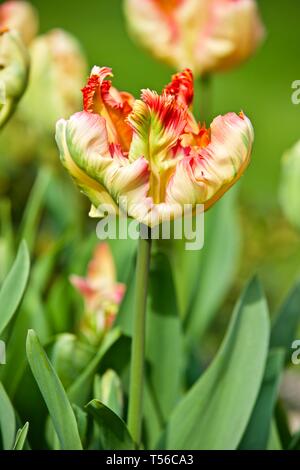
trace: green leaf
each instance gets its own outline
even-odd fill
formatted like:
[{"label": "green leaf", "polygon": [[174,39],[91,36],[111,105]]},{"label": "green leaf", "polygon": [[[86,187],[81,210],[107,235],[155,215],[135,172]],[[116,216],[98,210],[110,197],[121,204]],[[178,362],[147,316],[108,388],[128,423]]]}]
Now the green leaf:
[{"label": "green leaf", "polygon": [[169,262],[167,257],[163,252],[158,252],[151,258],[151,264],[149,286],[147,321],[146,356],[149,367],[149,382],[162,416],[166,421],[180,397],[182,386],[182,379],[184,362],[183,355],[183,338],[179,313],[176,301],[176,294]]},{"label": "green leaf", "polygon": [[14,247],[15,239],[14,235],[15,231],[13,226],[11,210],[11,202],[8,198],[4,198],[0,200],[0,222],[1,226],[0,253],[1,258],[0,271],[0,282],[2,282],[7,274],[10,267],[12,263],[14,255]]},{"label": "green leaf", "polygon": [[291,440],[290,444],[289,445],[288,450],[300,450],[300,430],[299,432],[295,433]]},{"label": "green leaf", "polygon": [[30,265],[28,250],[25,242],[23,241],[20,246],[16,258],[12,267],[1,287],[0,294],[0,336],[14,315],[21,301],[26,287],[29,275]]},{"label": "green leaf", "polygon": [[9,398],[1,382],[0,383],[0,425],[4,450],[11,450],[13,447],[15,439],[16,423],[14,410]]},{"label": "green leaf", "polygon": [[278,431],[277,429],[275,420],[273,419],[271,423],[271,428],[269,437],[268,441],[267,450],[282,450],[282,447]]},{"label": "green leaf", "polygon": [[261,384],[264,372],[267,354],[269,338],[269,322],[267,305],[259,283],[255,278],[249,284],[237,304],[225,338],[214,360],[205,372],[181,401],[173,413],[166,434],[166,449],[192,449],[235,449],[238,445],[245,430],[253,409]]},{"label": "green leaf", "polygon": [[92,415],[98,425],[101,432],[101,440],[105,451],[106,450],[134,450],[135,446],[124,421],[120,418],[111,410],[98,400],[92,400],[86,407],[88,412]]},{"label": "green leaf", "polygon": [[28,333],[26,345],[27,356],[32,372],[47,406],[60,442],[62,450],[75,450],[82,449],[82,445],[80,439],[76,421],[73,411],[64,389],[55,371],[39,341],[34,331],[30,330]]},{"label": "green leaf", "polygon": [[26,240],[26,241],[31,252],[32,251],[42,210],[44,203],[48,185],[49,185],[51,177],[51,173],[50,169],[44,166],[41,166],[38,174],[30,194],[24,214],[22,221],[20,232],[22,234],[21,238]]},{"label": "green leaf", "polygon": [[271,428],[272,418],[277,397],[280,379],[284,363],[284,350],[274,350],[269,353],[266,366],[265,373],[259,394],[249,422],[238,449],[255,450],[265,450],[268,444],[268,440]]},{"label": "green leaf", "polygon": [[85,446],[87,442],[88,426],[88,416],[86,412],[76,405],[73,405],[73,408],[76,419],[80,437],[81,441],[84,445]]},{"label": "green leaf", "polygon": [[85,369],[73,383],[68,390],[68,396],[70,401],[75,404],[79,406],[83,406],[89,398],[92,388],[94,376],[101,361],[105,354],[120,337],[121,335],[120,330],[116,328],[112,329],[105,338],[99,350],[90,362]]},{"label": "green leaf", "polygon": [[284,348],[287,356],[290,352],[292,343],[294,339],[300,319],[300,281],[298,281],[291,291],[276,317],[273,323],[271,331],[271,337],[270,344],[272,348]]},{"label": "green leaf", "polygon": [[[111,249],[116,265],[117,273],[117,278],[119,282],[127,283],[131,272],[131,266],[134,260],[136,254],[137,248],[137,240],[132,240],[129,238],[122,240],[124,239],[109,240],[109,245]],[[118,220],[117,222],[117,228],[118,226]]]},{"label": "green leaf", "polygon": [[[189,339],[199,341],[209,326],[218,310],[231,286],[236,273],[238,260],[240,253],[240,233],[239,226],[236,215],[236,191],[230,191],[214,208],[205,215],[205,238],[204,247],[199,253],[191,252],[186,252],[185,256],[194,257],[193,264],[197,258],[198,270],[186,268],[186,281],[182,274],[176,284],[180,286],[185,285],[185,289],[189,289],[194,285],[193,292],[191,292],[192,302],[188,307],[188,315],[186,319],[186,331]],[[181,264],[177,268],[182,271]]]},{"label": "green leaf", "polygon": [[17,431],[16,440],[14,445],[13,450],[23,450],[27,436],[29,428],[29,424],[27,421],[24,426],[20,429]]}]

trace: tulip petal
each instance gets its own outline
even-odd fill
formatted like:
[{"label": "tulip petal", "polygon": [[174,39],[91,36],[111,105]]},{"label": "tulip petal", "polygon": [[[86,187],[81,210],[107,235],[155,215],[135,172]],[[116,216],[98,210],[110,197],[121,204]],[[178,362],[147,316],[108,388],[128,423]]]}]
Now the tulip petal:
[{"label": "tulip petal", "polygon": [[38,15],[36,10],[29,2],[25,1],[20,1],[12,0],[4,2],[0,6],[0,29],[6,28],[16,30],[20,35],[23,41],[28,46],[32,40],[35,36],[38,30]]},{"label": "tulip petal", "polygon": [[92,113],[96,113],[105,118],[107,126],[108,135],[110,143],[119,143],[124,151],[128,152],[132,136],[132,130],[125,120],[132,110],[132,105],[135,99],[129,94],[124,92],[120,93],[112,86],[111,81],[105,79],[112,76],[112,70],[107,67],[94,67],[87,84],[83,89],[84,111]]},{"label": "tulip petal", "polygon": [[17,31],[4,29],[5,30],[0,30],[0,62],[1,66],[0,71],[0,89],[1,93],[0,106],[0,128],[2,128],[14,111],[17,104],[25,91],[28,82],[29,72],[29,55]]},{"label": "tulip petal", "polygon": [[[149,186],[149,175],[148,162],[142,157],[131,163],[127,158],[118,155],[112,157],[110,153],[111,148],[108,144],[105,119],[95,114],[81,112],[72,116],[69,121],[60,120],[57,125],[56,140],[60,151],[61,161],[81,189],[90,199],[95,209],[102,205],[111,206],[111,212],[118,214],[118,206],[128,205],[128,211],[132,209],[135,213],[134,207],[135,203],[139,204],[146,197]],[[126,197],[126,203],[119,200]]]},{"label": "tulip petal", "polygon": [[250,162],[250,158],[254,135],[252,126],[248,118],[242,114],[229,113],[224,116],[219,116],[211,123],[211,141],[207,147],[196,149],[196,153],[184,158],[178,163],[175,173],[168,184],[166,201],[172,203],[176,202],[180,204],[204,204],[206,210],[211,206],[239,179]]},{"label": "tulip petal", "polygon": [[208,19],[198,38],[195,48],[195,59],[199,65],[198,72],[204,72],[207,70],[215,70],[213,71],[225,70],[247,59],[255,50],[262,40],[265,34],[263,26],[260,20],[256,3],[252,0],[213,0],[210,7]]},{"label": "tulip petal", "polygon": [[254,52],[264,37],[264,30],[255,0],[177,0],[172,1],[162,0],[125,0],[125,11],[130,31],[137,40],[156,57],[177,69],[188,67],[198,74],[205,74],[220,70],[226,69],[244,60]]},{"label": "tulip petal", "polygon": [[158,166],[168,158],[168,153],[178,140],[186,124],[186,110],[177,105],[175,96],[165,94],[159,95],[155,92],[148,89],[142,91],[141,101],[137,99],[134,105],[133,112],[129,115],[128,120],[134,131],[133,139],[130,150],[129,159],[134,160],[142,155],[150,162],[150,165]]},{"label": "tulip petal", "polygon": [[[59,148],[61,161],[83,193],[87,195],[96,208],[101,204],[111,204],[117,211],[117,207],[109,193],[99,180],[99,174],[102,172],[103,168],[111,163],[111,158],[108,154],[109,149],[108,143],[105,139],[107,136],[104,119],[94,114],[82,112],[74,115],[67,121],[63,119],[58,122],[56,128],[56,141]],[[105,155],[102,157],[101,152]]]},{"label": "tulip petal", "polygon": [[172,82],[165,87],[163,92],[168,95],[174,96],[178,104],[181,104],[185,106],[189,106],[192,104],[194,96],[194,91],[193,74],[190,69],[185,69],[184,71],[176,74],[172,76]]},{"label": "tulip petal", "polygon": [[89,264],[88,269],[88,278],[94,281],[99,280],[103,278],[107,279],[112,282],[115,282],[116,278],[116,273],[114,261],[111,251],[107,243],[101,243],[96,246],[94,251],[92,259]]}]

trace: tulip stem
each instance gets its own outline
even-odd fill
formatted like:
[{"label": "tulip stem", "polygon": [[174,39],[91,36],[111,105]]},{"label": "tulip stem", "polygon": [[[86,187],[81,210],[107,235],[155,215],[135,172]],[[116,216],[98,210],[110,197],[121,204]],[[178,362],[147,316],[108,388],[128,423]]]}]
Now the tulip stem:
[{"label": "tulip stem", "polygon": [[200,95],[201,101],[200,114],[200,118],[201,124],[205,122],[208,127],[210,123],[211,113],[211,76],[209,75],[204,75],[200,77]]},{"label": "tulip stem", "polygon": [[129,398],[128,421],[128,429],[136,445],[139,449],[141,442],[141,437],[143,410],[144,367],[145,359],[145,344],[146,322],[146,309],[148,284],[151,250],[151,242],[150,231],[147,227],[148,238],[144,240],[141,236],[139,240],[137,259],[136,272],[135,295],[133,330],[130,377]]}]

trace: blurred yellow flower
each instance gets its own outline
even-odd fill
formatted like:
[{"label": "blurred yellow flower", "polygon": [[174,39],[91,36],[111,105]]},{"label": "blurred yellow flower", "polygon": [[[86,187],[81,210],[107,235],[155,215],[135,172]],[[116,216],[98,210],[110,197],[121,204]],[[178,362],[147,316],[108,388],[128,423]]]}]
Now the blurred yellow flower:
[{"label": "blurred yellow flower", "polygon": [[228,69],[239,64],[253,54],[264,37],[264,28],[260,18],[255,0],[125,0],[125,11],[129,29],[135,39],[139,42],[157,58],[177,69],[190,67],[194,73],[204,75],[209,73]]},{"label": "blurred yellow flower", "polygon": [[193,97],[193,79],[191,71],[187,70],[174,76],[172,81],[163,91],[161,95],[148,89],[142,91],[141,99],[136,100],[127,93],[119,93],[106,78],[111,75],[111,69],[94,67],[87,85],[83,90],[84,100],[84,111],[74,115],[67,121],[63,119],[57,123],[56,140],[60,151],[61,161],[80,188],[90,199],[94,207],[91,214],[100,215],[94,210],[104,203],[111,208],[111,213],[118,213],[119,208],[129,216],[149,226],[153,226],[181,215],[184,205],[190,205],[194,208],[198,204],[203,204],[206,210],[213,205],[242,175],[249,163],[254,135],[252,126],[248,118],[243,114],[230,113],[215,118],[208,129],[196,121],[190,110]]},{"label": "blurred yellow flower", "polygon": [[74,275],[70,277],[71,282],[81,294],[85,302],[85,312],[82,319],[81,328],[81,332],[93,342],[99,339],[112,327],[118,311],[119,305],[123,298],[125,291],[125,285],[117,282],[114,260],[108,244],[104,243],[99,243],[96,248],[88,268],[87,276],[85,278]]}]

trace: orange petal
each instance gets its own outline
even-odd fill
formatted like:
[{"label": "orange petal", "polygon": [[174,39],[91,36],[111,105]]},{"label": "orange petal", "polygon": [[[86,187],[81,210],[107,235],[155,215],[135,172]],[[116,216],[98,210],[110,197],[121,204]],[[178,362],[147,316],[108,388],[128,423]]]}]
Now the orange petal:
[{"label": "orange petal", "polygon": [[113,283],[116,279],[116,274],[114,261],[109,245],[106,243],[101,243],[96,246],[94,252],[93,257],[89,264],[88,269],[88,278],[94,281],[106,279]]},{"label": "orange petal", "polygon": [[186,106],[190,106],[192,104],[194,96],[194,90],[193,75],[191,69],[185,69],[184,71],[176,74],[172,76],[172,82],[165,87],[164,92],[165,94],[174,96],[179,104],[182,104]]},{"label": "orange petal", "polygon": [[130,94],[122,92],[120,93],[113,87],[110,80],[105,79],[112,76],[112,72],[110,68],[106,67],[94,67],[87,84],[82,90],[83,96],[84,110],[91,113],[96,113],[105,118],[110,143],[117,143],[121,145],[123,151],[128,152],[132,136],[132,131],[129,125],[127,124],[126,119],[132,110],[134,99]]}]

